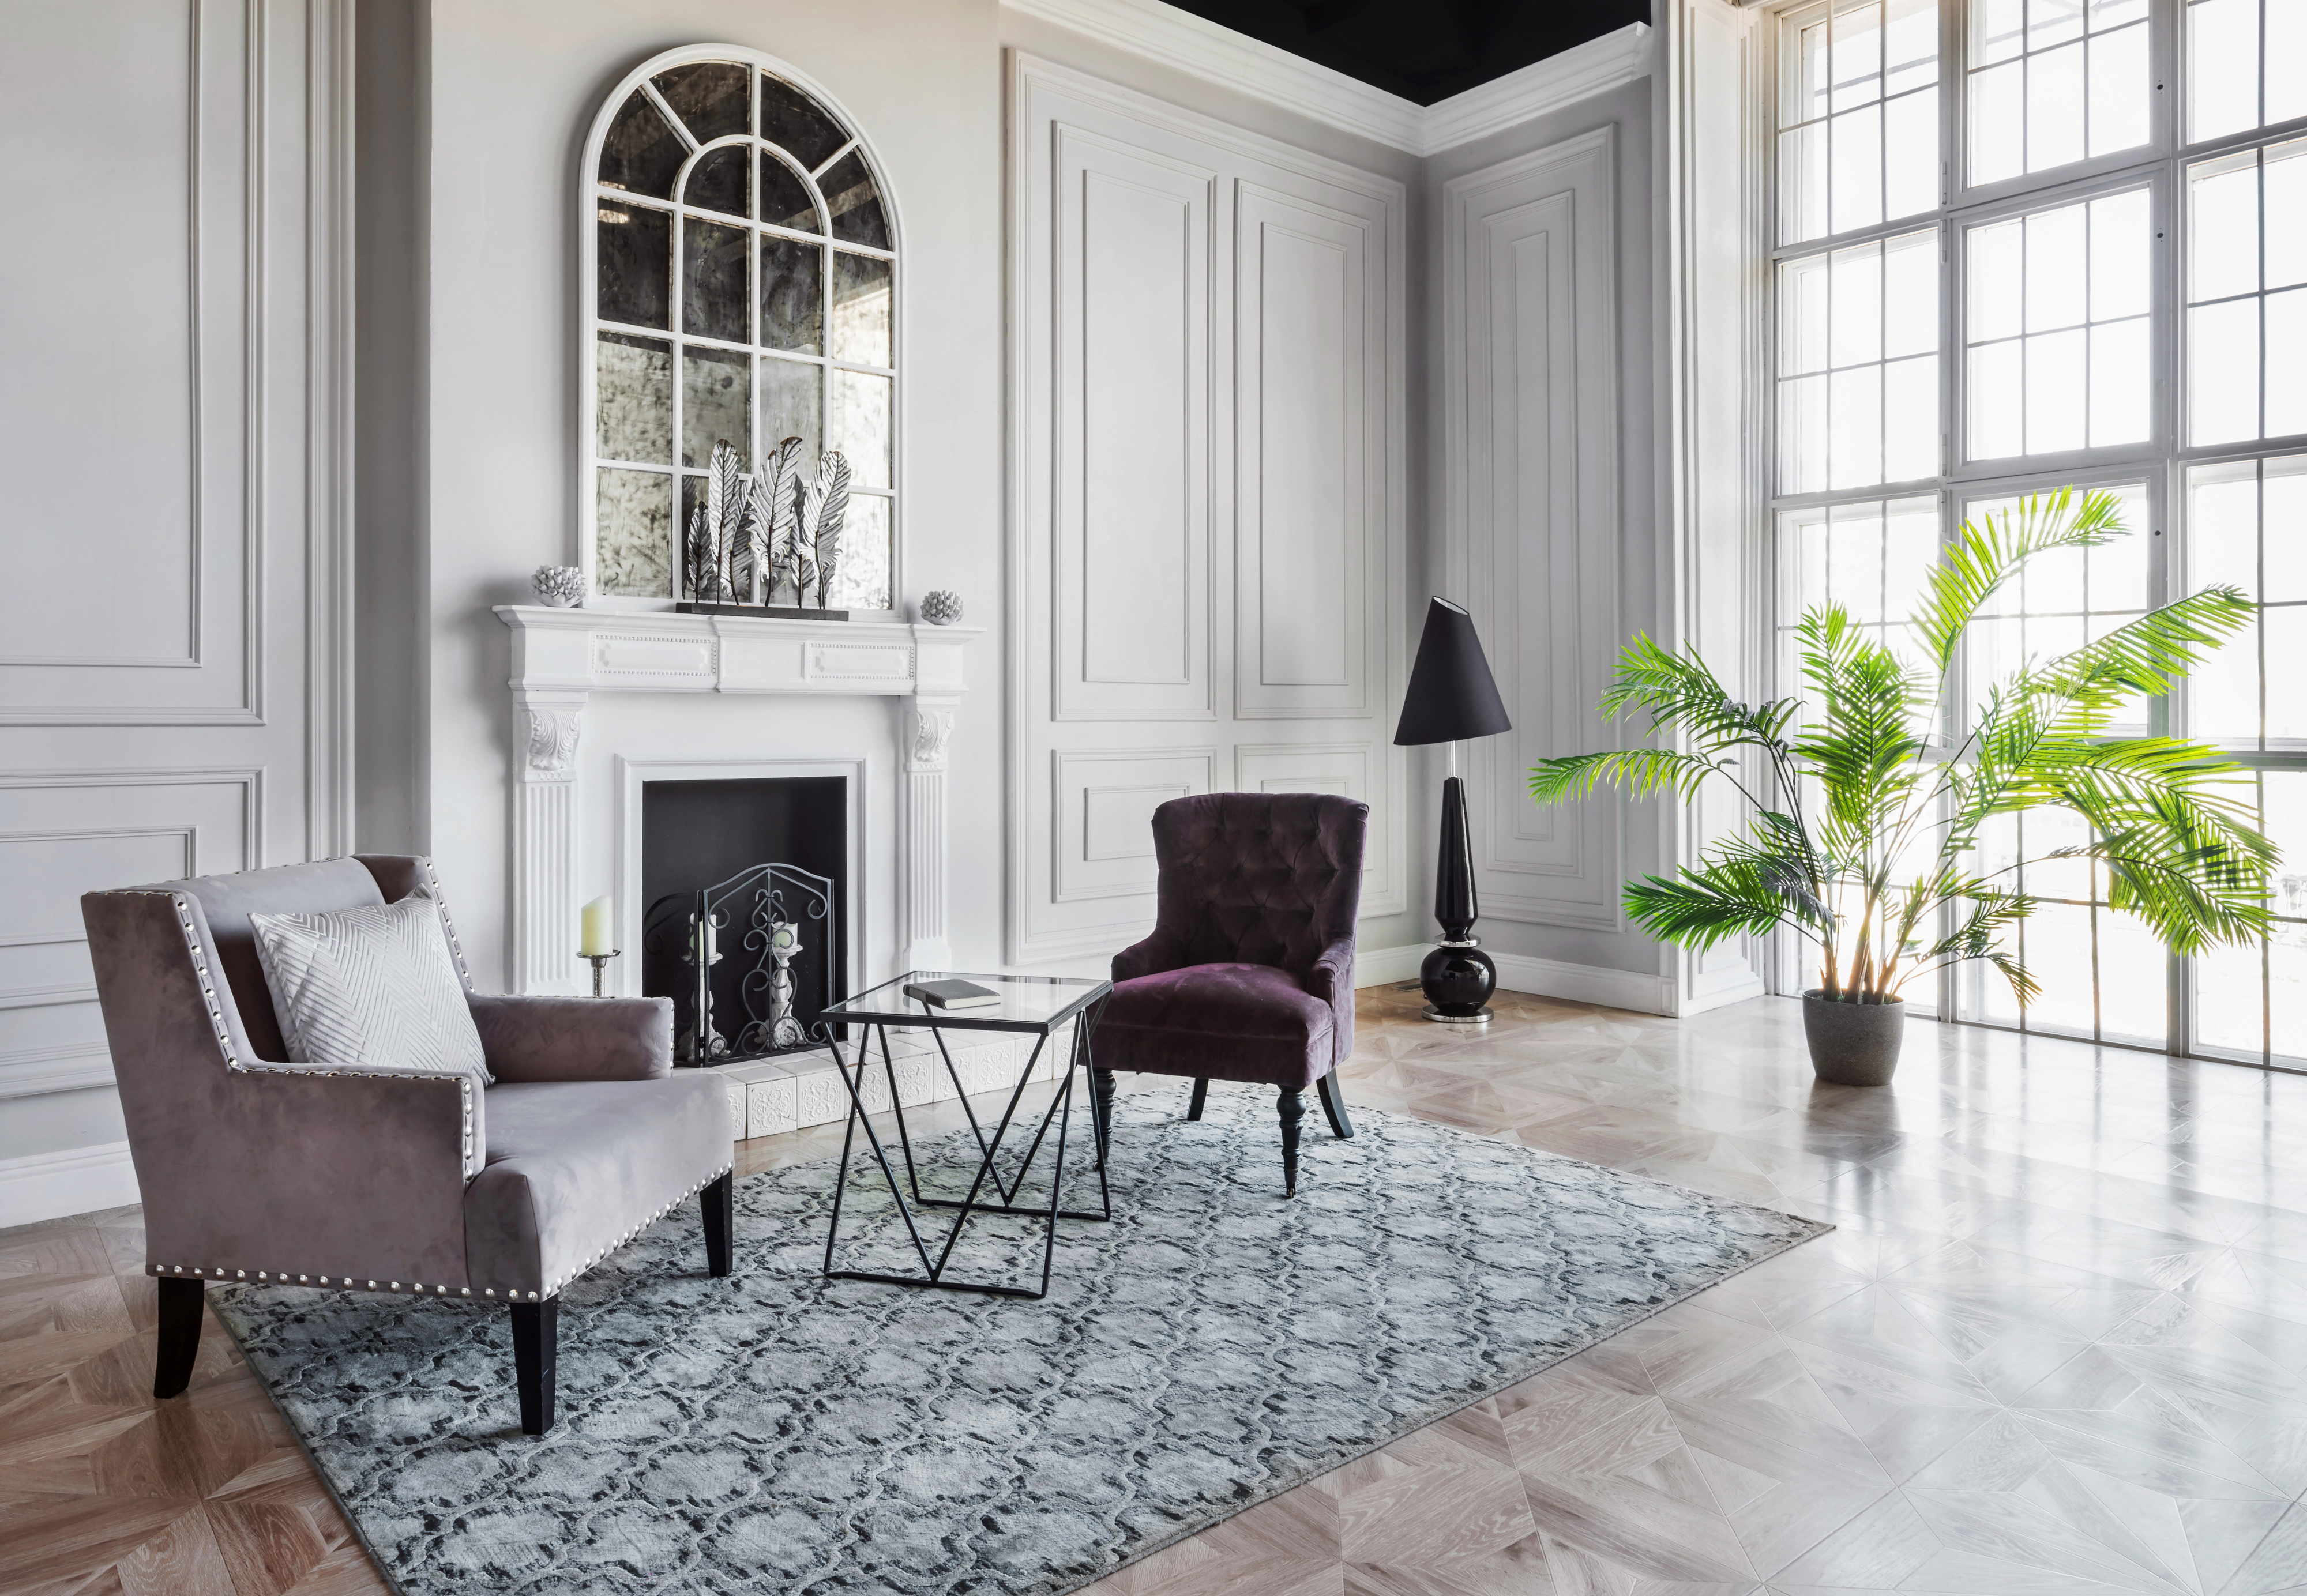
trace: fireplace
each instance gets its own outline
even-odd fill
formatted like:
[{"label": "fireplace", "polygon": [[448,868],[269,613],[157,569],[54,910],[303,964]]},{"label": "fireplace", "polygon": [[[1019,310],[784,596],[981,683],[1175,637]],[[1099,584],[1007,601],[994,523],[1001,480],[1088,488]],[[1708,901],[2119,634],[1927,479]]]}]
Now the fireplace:
[{"label": "fireplace", "polygon": [[[677,1060],[690,1064],[771,1056],[811,1037],[820,1011],[850,992],[848,781],[842,776],[793,776],[723,780],[656,780],[644,783],[641,810],[641,993],[670,998],[674,1004]],[[708,1021],[699,1028],[696,910],[700,892],[721,887],[711,907],[716,962],[707,965]]]},{"label": "fireplace", "polygon": [[[950,968],[947,933],[948,752],[966,686],[964,662],[979,628],[854,620],[849,622],[504,605],[495,610],[512,638],[510,815],[512,985],[522,993],[580,993],[590,982],[575,953],[580,905],[605,891],[615,894],[619,958],[606,972],[608,991],[638,995],[643,989],[644,835],[648,789],[657,784],[831,777],[844,784],[843,861],[821,872],[839,883],[844,900],[838,953],[849,987],[856,991],[908,968]],[[789,858],[783,844],[761,844],[730,868]]]}]

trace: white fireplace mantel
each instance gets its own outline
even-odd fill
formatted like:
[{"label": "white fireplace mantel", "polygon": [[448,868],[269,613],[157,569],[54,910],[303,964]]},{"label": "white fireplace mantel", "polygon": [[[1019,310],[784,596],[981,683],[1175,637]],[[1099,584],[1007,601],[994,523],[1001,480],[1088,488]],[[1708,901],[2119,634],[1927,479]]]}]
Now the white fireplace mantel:
[{"label": "white fireplace mantel", "polygon": [[896,877],[904,962],[914,968],[944,968],[951,962],[947,930],[948,746],[965,684],[965,648],[982,627],[503,605],[494,611],[512,633],[514,898],[514,970],[519,990],[528,994],[587,990],[572,945],[579,909],[579,749],[587,700],[596,693],[905,696],[912,700],[899,755],[904,772]]}]

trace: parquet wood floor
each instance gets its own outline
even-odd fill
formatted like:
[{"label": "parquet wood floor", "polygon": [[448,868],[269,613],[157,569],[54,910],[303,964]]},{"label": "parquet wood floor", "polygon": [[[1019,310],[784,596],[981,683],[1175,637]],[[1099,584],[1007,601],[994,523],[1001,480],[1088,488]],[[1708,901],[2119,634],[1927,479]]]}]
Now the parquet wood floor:
[{"label": "parquet wood floor", "polygon": [[[1101,1582],[1093,1596],[1847,1596],[1893,1592],[1967,1596],[2274,1596],[2307,1588],[2307,1079],[1915,1022],[1895,1087],[1874,1093],[1813,1085],[1794,1003],[1765,999],[1680,1023],[1511,995],[1488,1033],[1471,1037],[1420,1022],[1414,992],[1365,992],[1349,1099],[1834,1221],[1841,1227],[1501,1395]],[[162,1405],[150,1400],[152,1303],[134,1208],[0,1233],[0,1592],[62,1596],[344,1596],[383,1588],[269,1402],[212,1322],[189,1397]],[[748,1171],[833,1150],[823,1131],[745,1144]],[[1324,1132],[1309,1115],[1305,1178],[1319,1181]],[[1181,1082],[1125,1076],[1122,1088],[1185,1096]]]}]

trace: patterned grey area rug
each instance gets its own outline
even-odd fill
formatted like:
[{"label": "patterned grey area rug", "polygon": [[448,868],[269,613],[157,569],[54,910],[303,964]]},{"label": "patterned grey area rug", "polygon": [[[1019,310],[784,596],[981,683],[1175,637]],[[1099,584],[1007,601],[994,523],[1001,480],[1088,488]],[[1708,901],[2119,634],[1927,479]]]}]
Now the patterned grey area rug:
[{"label": "patterned grey area rug", "polygon": [[[910,1592],[1055,1596],[1455,1411],[1828,1227],[1400,1116],[1364,1110],[1345,1143],[1309,1114],[1299,1198],[1282,1201],[1271,1092],[1215,1087],[1203,1122],[1182,1122],[1182,1090],[1118,1099],[1111,1224],[1061,1222],[1050,1298],[1039,1302],[822,1279],[819,1272],[835,1165],[797,1165],[738,1185],[739,1272],[708,1277],[695,1205],[682,1208],[567,1291],[560,1319],[559,1424],[541,1440],[518,1434],[507,1315],[461,1302],[245,1286],[210,1293],[388,1576],[407,1596],[459,1593]],[[844,1198],[847,1264],[905,1267],[884,1184],[867,1161]],[[974,1277],[1039,1276],[1041,1239],[1020,1221],[974,1222],[957,1256]],[[1077,1115],[1068,1151],[1067,1207],[1097,1207]],[[924,1163],[957,1161],[966,1131],[914,1148]]]}]

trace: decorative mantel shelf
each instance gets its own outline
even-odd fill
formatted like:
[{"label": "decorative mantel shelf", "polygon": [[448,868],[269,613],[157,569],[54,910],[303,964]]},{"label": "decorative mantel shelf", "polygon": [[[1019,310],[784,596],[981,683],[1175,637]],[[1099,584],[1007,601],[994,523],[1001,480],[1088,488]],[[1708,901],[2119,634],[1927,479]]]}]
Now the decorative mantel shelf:
[{"label": "decorative mantel shelf", "polygon": [[513,792],[514,966],[520,992],[546,993],[582,991],[574,951],[579,895],[578,751],[587,700],[596,693],[857,696],[911,697],[900,756],[905,772],[896,865],[904,964],[942,969],[950,963],[947,933],[947,756],[956,706],[965,687],[965,651],[983,627],[505,605],[493,610],[512,633],[512,689],[518,769]]}]

